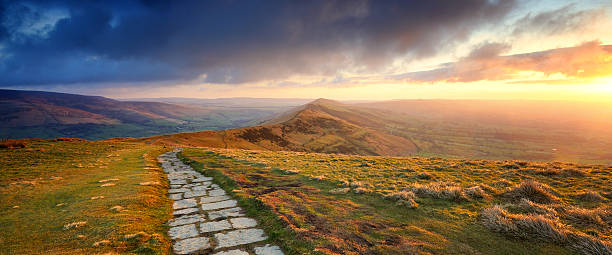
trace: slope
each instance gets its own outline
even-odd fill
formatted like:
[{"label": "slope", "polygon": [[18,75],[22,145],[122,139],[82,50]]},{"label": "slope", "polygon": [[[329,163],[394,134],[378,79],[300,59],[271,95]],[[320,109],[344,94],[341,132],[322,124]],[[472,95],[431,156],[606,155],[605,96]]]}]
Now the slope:
[{"label": "slope", "polygon": [[331,100],[319,99],[281,115],[259,126],[214,132],[210,131],[191,133],[176,134],[145,138],[140,140],[156,144],[164,144],[246,149],[272,150],[274,151],[285,150],[311,152],[372,155],[408,155],[417,152],[416,146],[408,139],[387,134],[368,127],[361,126],[354,123],[366,123],[366,118],[374,116],[366,115],[358,117],[360,113],[351,111],[348,106]]}]

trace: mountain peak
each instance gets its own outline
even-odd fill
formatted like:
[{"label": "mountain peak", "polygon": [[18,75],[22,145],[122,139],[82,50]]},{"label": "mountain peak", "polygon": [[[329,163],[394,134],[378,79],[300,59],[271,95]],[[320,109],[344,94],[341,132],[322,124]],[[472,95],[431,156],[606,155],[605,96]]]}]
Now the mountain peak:
[{"label": "mountain peak", "polygon": [[338,101],[323,98],[319,98],[309,103],[309,105],[341,105],[342,103]]}]

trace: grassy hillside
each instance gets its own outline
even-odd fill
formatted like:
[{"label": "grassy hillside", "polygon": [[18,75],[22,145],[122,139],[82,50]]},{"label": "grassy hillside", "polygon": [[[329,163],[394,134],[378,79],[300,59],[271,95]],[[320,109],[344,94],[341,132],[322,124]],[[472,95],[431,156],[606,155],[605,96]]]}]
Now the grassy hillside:
[{"label": "grassy hillside", "polygon": [[167,183],[163,174],[157,165],[156,156],[167,150],[162,147],[128,143],[94,142],[68,139],[57,140],[25,140],[25,148],[0,149],[0,230],[0,254],[95,254],[107,252],[118,252],[128,254],[167,254],[170,243],[163,224],[170,218],[171,202],[166,197]]},{"label": "grassy hillside", "polygon": [[250,149],[278,151],[282,150],[312,152],[397,156],[435,156],[460,158],[564,161],[587,163],[612,163],[612,122],[604,116],[612,112],[612,107],[604,105],[577,104],[558,102],[529,102],[533,105],[519,107],[522,102],[484,101],[394,101],[352,105],[324,99],[320,99],[277,116],[259,126],[215,132],[201,132],[177,134],[141,139],[156,144],[166,144],[223,148]]},{"label": "grassy hillside", "polygon": [[217,105],[183,104],[172,104],[160,102],[139,102],[119,101],[97,96],[87,96],[59,93],[32,91],[0,90],[0,138],[44,138],[73,137],[97,140],[118,137],[141,137],[183,132],[190,132],[204,130],[217,130],[250,126],[255,125],[273,115],[286,109],[281,106],[267,107],[266,103],[274,104],[267,99],[262,106],[252,107],[236,107],[221,107]]},{"label": "grassy hillside", "polygon": [[259,126],[213,132],[209,131],[168,135],[138,139],[149,143],[192,146],[205,146],[225,148],[272,150],[274,151],[285,150],[330,153],[337,153],[371,155],[404,155],[416,152],[416,146],[408,139],[391,135],[366,127],[356,125],[344,119],[329,114],[323,110],[335,105],[329,101],[318,100],[286,114],[266,124]]},{"label": "grassy hillside", "polygon": [[217,170],[230,177],[238,187],[233,191],[241,196],[259,199],[286,223],[299,240],[313,243],[317,251],[327,254],[582,254],[610,254],[612,250],[612,202],[611,180],[612,166],[514,161],[463,160],[459,159],[354,156],[325,154],[212,149],[185,149],[183,156],[201,163],[200,167]]}]

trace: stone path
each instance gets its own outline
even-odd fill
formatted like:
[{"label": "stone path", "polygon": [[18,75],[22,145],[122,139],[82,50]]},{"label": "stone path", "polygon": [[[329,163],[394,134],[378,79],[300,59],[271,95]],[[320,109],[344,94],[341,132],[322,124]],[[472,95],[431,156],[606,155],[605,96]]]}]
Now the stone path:
[{"label": "stone path", "polygon": [[237,206],[237,201],[228,196],[225,191],[217,185],[212,183],[212,178],[202,175],[180,161],[176,156],[177,150],[160,155],[158,159],[167,175],[170,183],[169,196],[174,201],[173,208],[174,218],[167,223],[170,227],[168,234],[173,240],[173,254],[205,254],[228,255],[284,255],[279,247],[265,244],[267,237],[263,230],[256,228],[257,224],[256,220],[246,217],[243,209]]}]

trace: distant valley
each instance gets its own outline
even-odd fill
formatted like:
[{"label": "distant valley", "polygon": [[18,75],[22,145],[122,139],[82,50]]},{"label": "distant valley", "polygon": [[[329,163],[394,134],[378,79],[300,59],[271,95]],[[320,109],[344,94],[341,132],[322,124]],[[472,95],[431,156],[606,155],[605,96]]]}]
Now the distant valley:
[{"label": "distant valley", "polygon": [[172,103],[161,101],[122,101],[96,96],[88,96],[60,93],[34,91],[0,90],[0,138],[43,138],[74,137],[94,140],[118,137],[140,137],[182,132],[206,130],[218,130],[251,126],[256,125],[266,119],[297,105],[301,105],[304,101],[258,99],[240,100],[226,100],[216,104],[205,103],[216,100],[185,99],[181,100],[175,99]]},{"label": "distant valley", "polygon": [[391,101],[346,103],[325,99],[310,100],[306,99],[227,98],[220,99],[152,98],[122,101],[101,97],[45,92],[0,90],[0,129],[2,138],[43,138],[74,137],[92,140],[115,138],[119,140],[132,139],[153,144],[281,151],[292,151],[365,155],[399,156],[464,157],[487,159],[501,159],[603,163],[612,163],[612,106],[601,103],[587,103],[543,101],[425,100],[395,100]]}]

